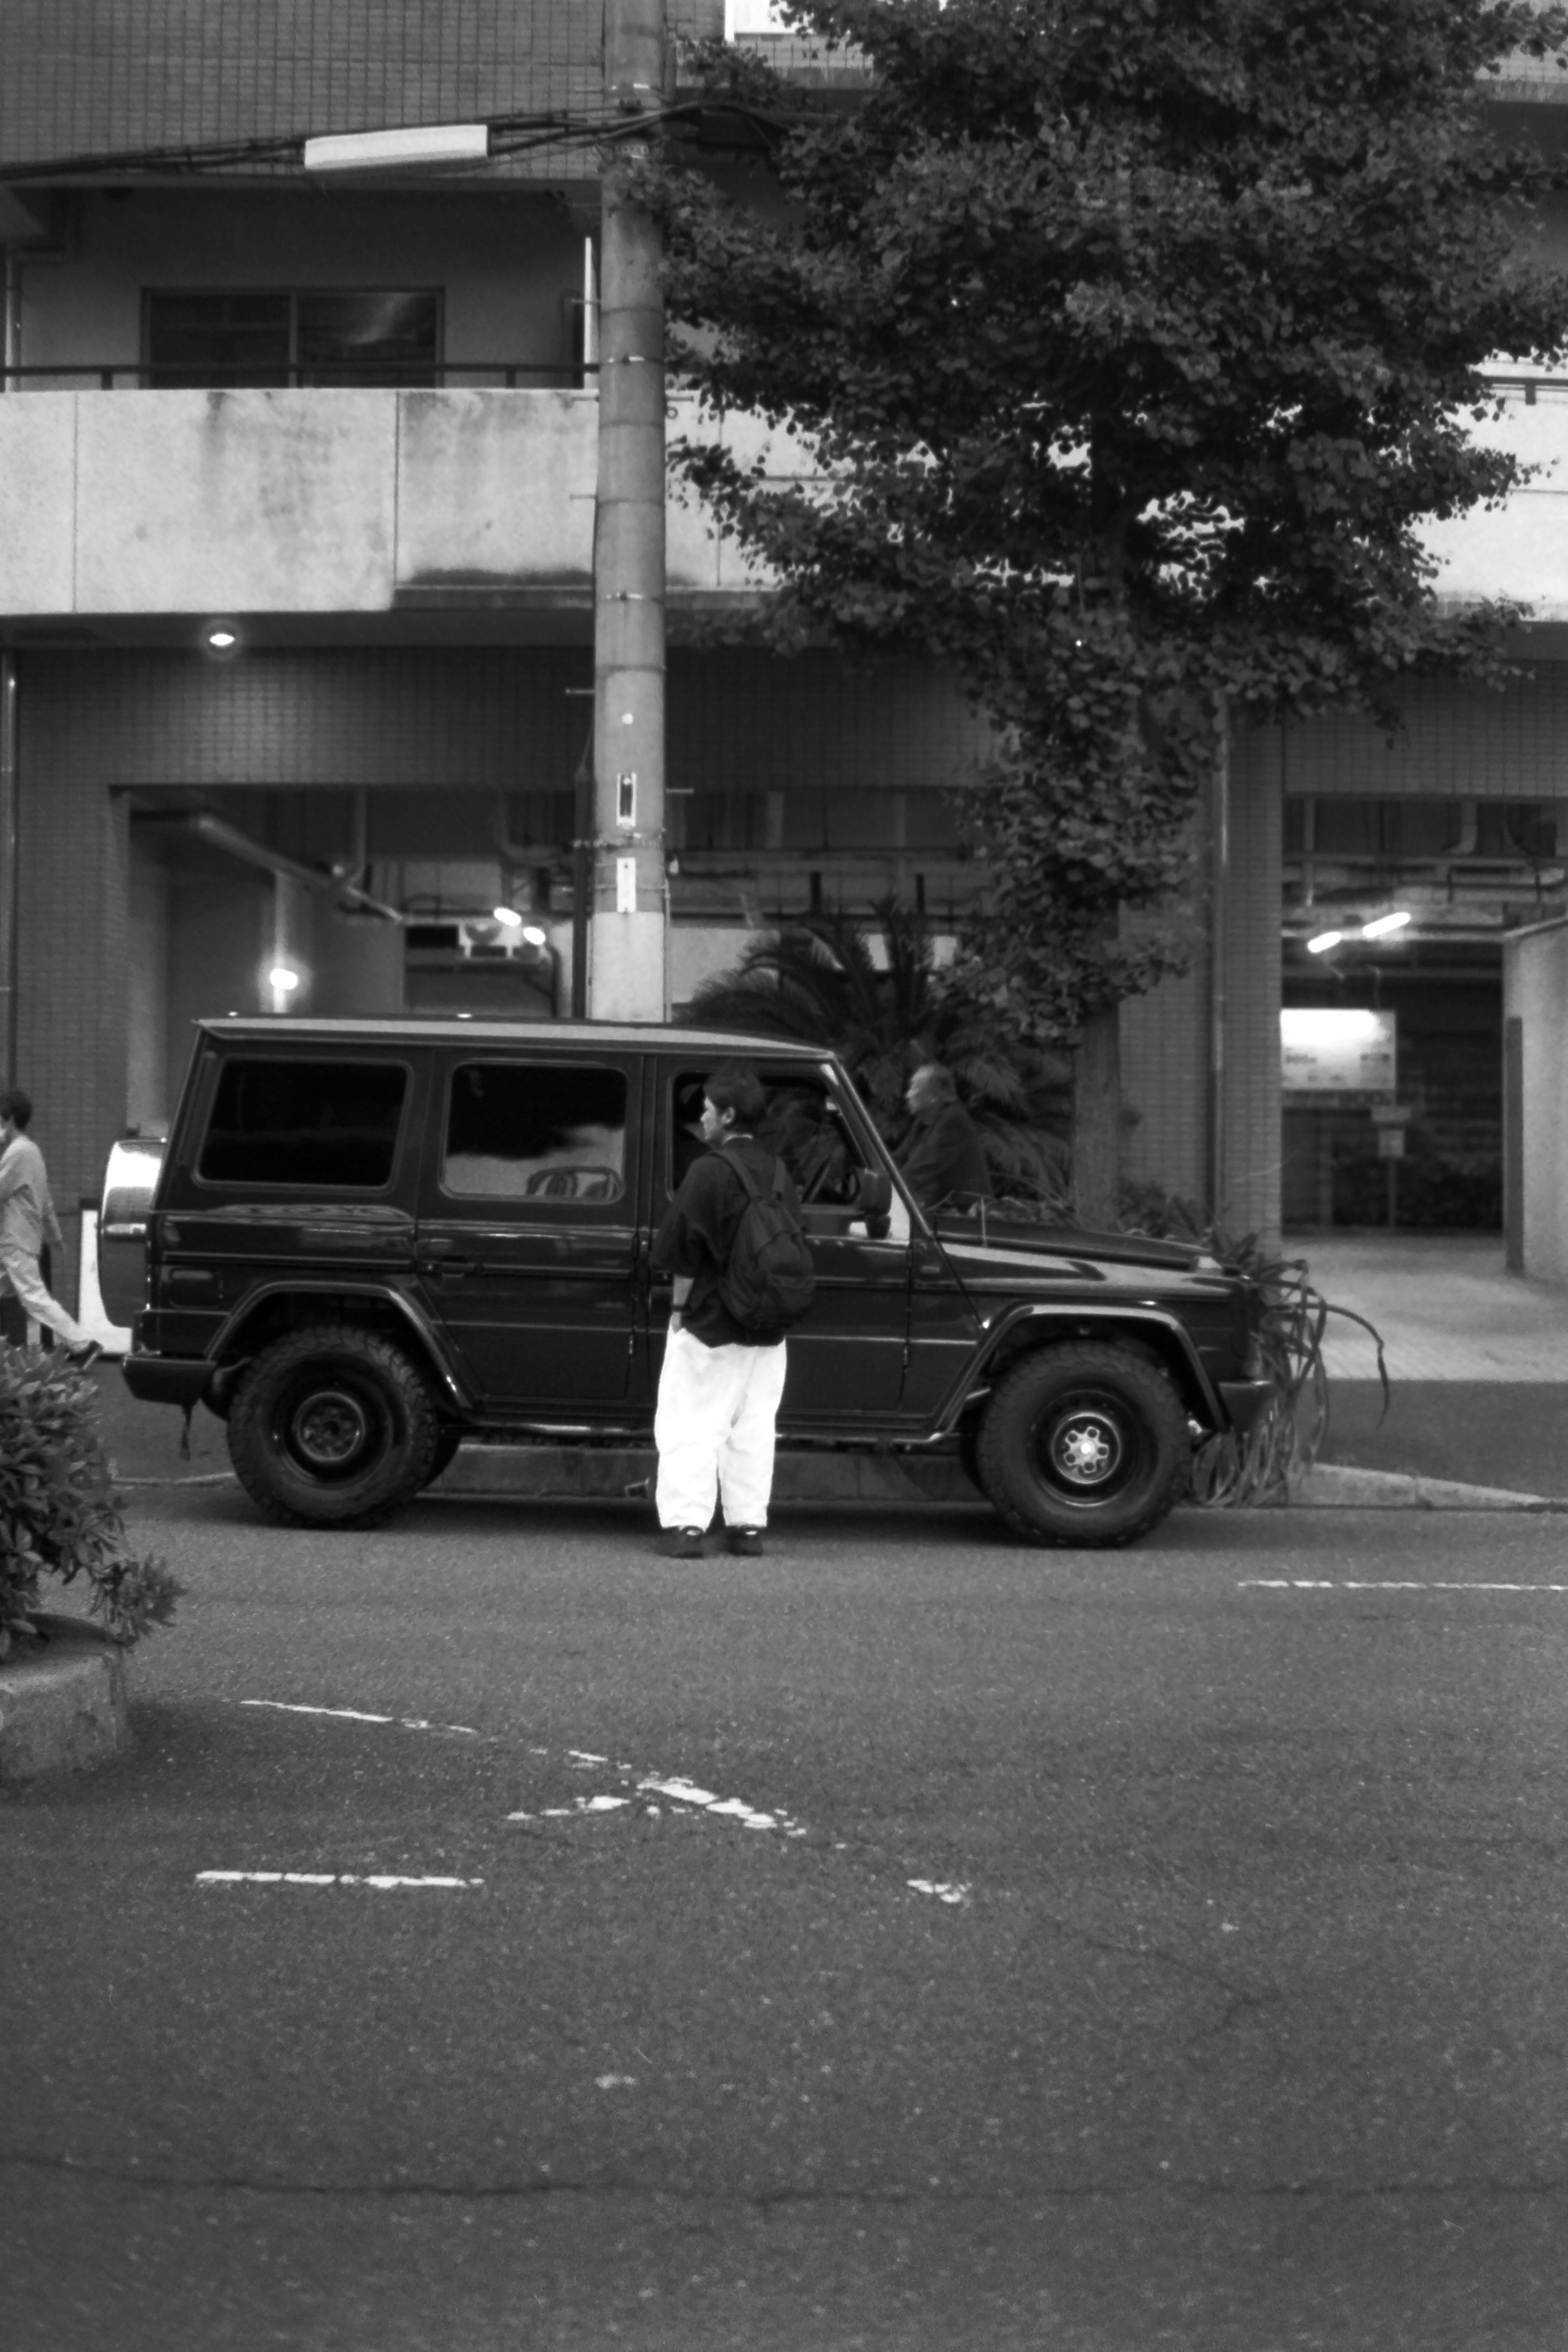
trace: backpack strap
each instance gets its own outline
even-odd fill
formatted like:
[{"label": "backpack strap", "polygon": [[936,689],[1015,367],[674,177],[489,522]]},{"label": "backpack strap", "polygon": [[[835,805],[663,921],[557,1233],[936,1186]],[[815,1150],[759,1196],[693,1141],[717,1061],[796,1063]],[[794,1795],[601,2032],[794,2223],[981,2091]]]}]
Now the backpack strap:
[{"label": "backpack strap", "polygon": [[[762,1181],[752,1172],[739,1154],[733,1154],[722,1147],[710,1147],[710,1153],[727,1168],[739,1176],[749,1201],[753,1202],[764,1196]],[[773,1197],[783,1199],[784,1170],[783,1160],[776,1155],[772,1155],[773,1161],[773,1172],[771,1192]]]}]

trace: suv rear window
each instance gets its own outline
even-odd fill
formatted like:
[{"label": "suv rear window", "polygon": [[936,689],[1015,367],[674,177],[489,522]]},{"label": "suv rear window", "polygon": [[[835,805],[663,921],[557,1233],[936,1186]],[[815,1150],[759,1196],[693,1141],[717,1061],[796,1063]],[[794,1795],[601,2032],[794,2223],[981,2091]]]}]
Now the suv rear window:
[{"label": "suv rear window", "polygon": [[379,1190],[390,1182],[410,1073],[401,1065],[236,1057],[223,1066],[196,1172],[204,1182],[285,1186],[318,1190]]},{"label": "suv rear window", "polygon": [[618,1201],[625,1190],[627,1081],[624,1071],[607,1066],[476,1062],[458,1066],[453,1072],[441,1179],[445,1192],[458,1196],[601,1202]]}]

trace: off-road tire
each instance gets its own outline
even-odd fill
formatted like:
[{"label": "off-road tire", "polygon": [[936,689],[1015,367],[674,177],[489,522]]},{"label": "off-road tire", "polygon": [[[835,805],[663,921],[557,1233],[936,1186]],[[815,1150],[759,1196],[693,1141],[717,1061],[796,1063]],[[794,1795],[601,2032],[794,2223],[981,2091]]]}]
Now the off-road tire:
[{"label": "off-road tire", "polygon": [[428,1481],[441,1433],[430,1391],[417,1366],[393,1341],[353,1326],[322,1325],[289,1331],[258,1355],[235,1393],[226,1433],[231,1458],[245,1490],[268,1518],[281,1525],[351,1528],[375,1524],[394,1512]]},{"label": "off-road tire", "polygon": [[1096,1548],[1125,1545],[1160,1523],[1182,1495],[1189,1475],[1189,1433],[1185,1409],[1168,1378],[1142,1355],[1108,1342],[1047,1347],[1026,1355],[998,1384],[982,1419],[976,1453],[981,1483],[994,1509],[1017,1535],[1035,1544]]}]

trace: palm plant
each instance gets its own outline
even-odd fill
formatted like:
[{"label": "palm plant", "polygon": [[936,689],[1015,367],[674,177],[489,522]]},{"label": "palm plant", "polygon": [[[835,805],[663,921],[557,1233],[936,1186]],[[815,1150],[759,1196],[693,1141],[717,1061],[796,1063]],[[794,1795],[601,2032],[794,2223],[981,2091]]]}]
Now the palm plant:
[{"label": "palm plant", "polygon": [[903,1098],[910,1074],[921,1062],[938,1060],[948,1067],[980,1132],[997,1193],[1028,1203],[1048,1217],[1065,1216],[1069,1066],[1064,1056],[1004,1037],[990,1012],[936,966],[929,924],[890,896],[875,902],[869,928],[843,908],[805,916],[750,942],[734,970],[704,984],[690,1001],[690,1018],[698,1024],[830,1047],[843,1059],[884,1136],[896,1144],[908,1125]]}]

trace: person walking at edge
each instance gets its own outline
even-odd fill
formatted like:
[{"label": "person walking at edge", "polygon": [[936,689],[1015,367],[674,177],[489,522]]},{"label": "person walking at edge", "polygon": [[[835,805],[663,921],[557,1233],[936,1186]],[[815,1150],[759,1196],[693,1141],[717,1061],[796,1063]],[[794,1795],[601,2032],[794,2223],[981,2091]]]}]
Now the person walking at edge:
[{"label": "person walking at edge", "polygon": [[[773,1479],[776,1416],[787,1370],[785,1339],[744,1333],[726,1310],[718,1287],[749,1198],[743,1183],[725,1161],[739,1154],[763,1187],[773,1187],[778,1165],[752,1132],[765,1108],[765,1095],[756,1073],[742,1064],[727,1064],[707,1081],[701,1117],[701,1133],[710,1149],[690,1168],[671,1201],[654,1242],[653,1268],[673,1276],[673,1306],[656,1408],[657,1505],[664,1552],[674,1558],[699,1558],[717,1498],[722,1500],[729,1550],[749,1557],[762,1554]],[[786,1170],[783,1199],[798,1220],[799,1204]]]},{"label": "person walking at edge", "polygon": [[921,1064],[911,1076],[904,1097],[913,1122],[900,1156],[900,1169],[921,1210],[931,1212],[951,1195],[989,1196],[992,1189],[979,1131],[957,1097],[955,1083],[949,1070],[937,1063]]},{"label": "person walking at edge", "polygon": [[41,1151],[26,1132],[32,1118],[32,1101],[23,1089],[13,1087],[0,1094],[0,1295],[16,1295],[31,1322],[52,1328],[63,1340],[69,1361],[82,1370],[96,1360],[103,1349],[46,1289],[38,1263],[46,1243],[59,1260],[65,1245],[53,1202]]}]

